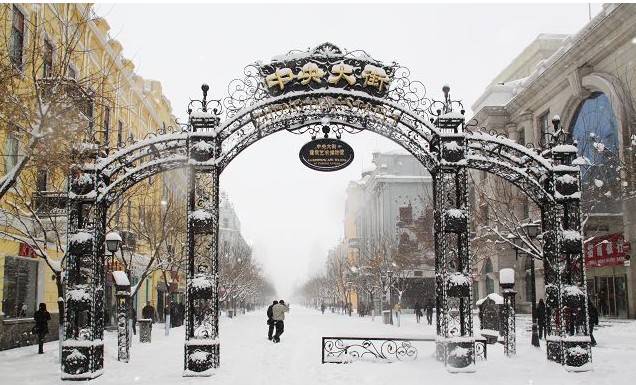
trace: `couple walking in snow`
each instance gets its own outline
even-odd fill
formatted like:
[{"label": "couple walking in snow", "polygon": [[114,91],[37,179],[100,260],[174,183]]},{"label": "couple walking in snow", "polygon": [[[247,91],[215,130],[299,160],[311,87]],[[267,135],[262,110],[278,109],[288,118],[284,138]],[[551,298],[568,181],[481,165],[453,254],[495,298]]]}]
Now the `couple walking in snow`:
[{"label": "couple walking in snow", "polygon": [[[285,304],[284,300],[278,301],[274,300],[272,305],[268,306],[267,313],[268,318],[267,322],[268,326],[268,339],[276,343],[280,342],[280,337],[284,331],[284,324],[285,312],[289,312],[289,307]],[[274,333],[275,328],[275,335]]]}]

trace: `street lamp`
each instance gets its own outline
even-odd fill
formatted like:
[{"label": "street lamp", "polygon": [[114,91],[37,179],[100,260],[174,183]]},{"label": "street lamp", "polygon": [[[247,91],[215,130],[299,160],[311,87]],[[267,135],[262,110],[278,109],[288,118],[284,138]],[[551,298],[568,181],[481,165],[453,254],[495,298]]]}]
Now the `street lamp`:
[{"label": "street lamp", "polygon": [[504,300],[504,318],[505,322],[504,331],[504,353],[509,357],[516,354],[515,316],[515,296],[516,292],[514,289],[514,269],[508,268],[500,269],[500,274],[499,278]]},{"label": "street lamp", "polygon": [[108,233],[105,237],[106,247],[109,252],[111,252],[111,262],[110,266],[111,272],[114,270],[115,254],[120,248],[122,243],[122,239],[119,233],[113,231]]},{"label": "street lamp", "polygon": [[[523,240],[519,237],[513,237],[512,241],[515,247],[515,253],[517,258],[520,254],[525,254],[530,258],[531,302],[532,332],[531,344],[536,347],[540,347],[537,323],[538,321],[536,311],[536,297],[535,262],[535,257],[531,254],[523,251]],[[525,233],[531,240],[536,238],[539,234],[539,225],[536,223],[528,223],[521,226],[525,229]]]}]

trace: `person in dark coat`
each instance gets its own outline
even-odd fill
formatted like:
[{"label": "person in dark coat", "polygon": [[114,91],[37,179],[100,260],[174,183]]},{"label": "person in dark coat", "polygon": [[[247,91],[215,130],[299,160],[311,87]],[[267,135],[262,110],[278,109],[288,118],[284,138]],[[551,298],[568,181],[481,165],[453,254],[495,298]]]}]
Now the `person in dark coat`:
[{"label": "person in dark coat", "polygon": [[590,300],[588,297],[588,303],[587,301],[588,306],[589,326],[589,333],[592,347],[593,346],[597,344],[595,339],[593,335],[593,329],[594,325],[598,325],[599,321],[599,313],[597,309],[594,305]]},{"label": "person in dark coat", "polygon": [[156,322],[156,312],[154,307],[152,306],[150,301],[148,301],[146,306],[142,309],[142,315],[144,319],[151,319],[153,324]]},{"label": "person in dark coat", "polygon": [[546,333],[546,306],[544,300],[540,299],[537,306],[536,311],[537,322],[538,330],[538,335],[540,339],[546,338],[547,334]]},{"label": "person in dark coat", "polygon": [[418,301],[416,301],[414,307],[416,318],[417,323],[419,323],[421,318],[423,314],[422,311],[421,306]]},{"label": "person in dark coat", "polygon": [[267,309],[267,313],[268,321],[267,319],[268,331],[268,339],[271,341],[273,338],[274,331],[275,325],[273,318],[273,311],[272,309],[274,305],[278,304],[278,300],[274,300],[272,305],[270,305]]},{"label": "person in dark coat", "polygon": [[431,302],[428,302],[425,309],[428,326],[432,324],[432,321],[433,307]]},{"label": "person in dark coat", "polygon": [[46,303],[40,303],[39,308],[34,314],[35,325],[34,330],[38,337],[38,354],[43,354],[43,345],[46,334],[49,332],[48,327],[48,321],[52,318],[46,308]]}]

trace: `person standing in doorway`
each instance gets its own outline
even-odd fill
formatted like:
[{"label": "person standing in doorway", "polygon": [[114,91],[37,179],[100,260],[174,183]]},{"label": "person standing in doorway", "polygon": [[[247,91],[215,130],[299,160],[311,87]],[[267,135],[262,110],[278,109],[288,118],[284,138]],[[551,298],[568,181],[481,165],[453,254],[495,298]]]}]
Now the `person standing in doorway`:
[{"label": "person standing in doorway", "polygon": [[142,315],[144,319],[151,319],[153,324],[156,322],[156,312],[154,307],[152,306],[150,301],[147,301],[147,305],[142,309]]},{"label": "person standing in doorway", "polygon": [[272,306],[272,317],[275,323],[275,327],[276,331],[272,341],[276,343],[280,342],[280,337],[284,331],[284,326],[285,312],[289,312],[289,307],[285,304],[284,300],[281,299],[278,303]]},{"label": "person standing in doorway", "polygon": [[546,323],[546,308],[544,300],[541,298],[537,304],[536,313],[539,339],[543,339],[547,336],[545,327]]},{"label": "person standing in doorway", "polygon": [[46,334],[49,332],[48,327],[48,321],[52,318],[46,308],[46,303],[39,303],[39,309],[34,313],[35,327],[34,326],[35,332],[38,336],[38,354],[43,354],[43,345]]},{"label": "person standing in doorway", "polygon": [[588,304],[588,310],[589,332],[591,343],[592,346],[596,346],[597,343],[593,335],[593,329],[595,325],[598,325],[599,321],[599,313],[597,309],[588,297],[587,306]]},{"label": "person standing in doorway", "polygon": [[271,341],[273,338],[274,329],[275,327],[275,323],[273,319],[273,310],[272,310],[274,305],[278,304],[278,300],[274,300],[272,305],[270,305],[267,309],[267,314],[268,320],[267,318],[268,332],[268,339]]}]

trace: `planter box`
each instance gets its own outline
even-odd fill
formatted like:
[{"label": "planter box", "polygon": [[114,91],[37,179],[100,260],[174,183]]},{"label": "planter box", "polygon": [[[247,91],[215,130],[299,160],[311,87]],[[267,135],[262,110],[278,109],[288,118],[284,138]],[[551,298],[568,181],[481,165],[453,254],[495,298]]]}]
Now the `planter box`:
[{"label": "planter box", "polygon": [[458,162],[464,159],[464,154],[463,139],[457,137],[456,140],[446,140],[442,142],[442,158],[444,161],[453,163]]},{"label": "planter box", "polygon": [[86,174],[81,174],[80,176],[71,180],[71,184],[70,189],[74,194],[79,195],[84,195],[94,190],[94,183],[93,179],[90,175]]},{"label": "planter box", "polygon": [[92,253],[93,245],[93,237],[91,233],[83,232],[78,232],[69,236],[69,253],[78,256],[87,255]]},{"label": "planter box", "polygon": [[561,194],[565,196],[569,196],[579,191],[578,180],[574,179],[574,181],[569,180],[561,180],[565,176],[557,178],[555,185],[556,191]]},{"label": "planter box", "polygon": [[580,367],[587,364],[591,361],[591,356],[590,347],[589,343],[569,341],[564,340],[562,343],[563,345],[563,350],[565,358],[565,365],[572,367]]},{"label": "planter box", "polygon": [[474,342],[449,342],[447,346],[447,350],[448,354],[447,358],[447,362],[451,367],[456,368],[466,368],[474,362]]},{"label": "planter box", "polygon": [[449,286],[447,290],[447,292],[448,296],[453,297],[468,297],[470,293],[469,288],[469,286],[465,285],[455,285],[453,286]]},{"label": "planter box", "polygon": [[190,158],[198,162],[203,162],[207,161],[213,157],[214,153],[214,149],[213,145],[209,144],[204,140],[200,140],[193,144],[190,149]]},{"label": "planter box", "polygon": [[194,234],[211,234],[213,229],[213,221],[212,214],[204,210],[198,210],[190,213],[190,225]]},{"label": "planter box", "polygon": [[[456,209],[447,210],[444,214],[445,224],[444,232],[457,233],[466,231],[467,227],[467,219],[462,210]],[[460,216],[458,212],[462,213]]]}]

